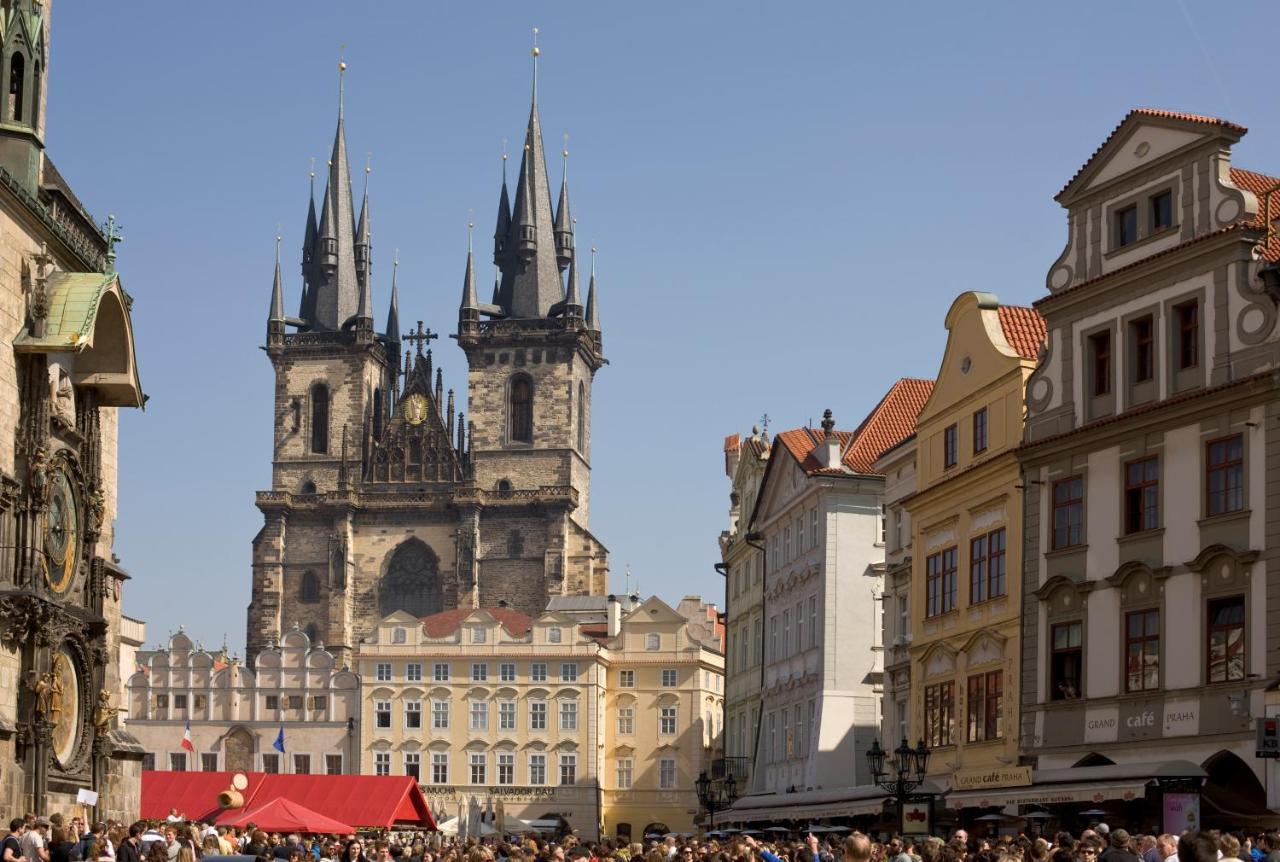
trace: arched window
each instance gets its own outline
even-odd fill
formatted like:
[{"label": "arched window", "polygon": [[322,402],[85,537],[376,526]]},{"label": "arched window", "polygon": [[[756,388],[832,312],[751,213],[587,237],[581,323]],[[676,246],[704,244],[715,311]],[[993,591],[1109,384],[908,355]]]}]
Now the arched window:
[{"label": "arched window", "polygon": [[501,479],[497,482],[496,491],[504,493],[512,491],[512,485],[510,481],[506,479]]},{"label": "arched window", "polygon": [[327,454],[329,450],[329,389],[324,383],[315,383],[311,389],[311,452],[318,454]]},{"label": "arched window", "polygon": [[528,443],[533,443],[533,383],[528,375],[521,374],[512,378],[510,386],[510,432],[512,441]]},{"label": "arched window", "polygon": [[305,602],[314,602],[319,600],[320,596],[320,591],[319,580],[316,574],[313,570],[307,569],[302,575],[299,592],[299,600]]},{"label": "arched window", "polygon": [[317,491],[316,485],[314,481],[310,479],[305,479],[300,486],[300,493],[305,494],[315,494]]},{"label": "arched window", "polygon": [[579,381],[578,391],[577,414],[577,447],[580,453],[585,455],[586,449],[586,420],[585,397],[585,384]]},{"label": "arched window", "polygon": [[10,122],[23,123],[23,103],[25,79],[25,58],[21,53],[15,51],[11,59],[9,73],[8,113],[7,118]]},{"label": "arched window", "polygon": [[403,611],[415,617],[429,616],[442,610],[442,586],[437,555],[424,543],[416,539],[411,539],[398,546],[379,585],[379,615],[385,617],[396,611]]}]

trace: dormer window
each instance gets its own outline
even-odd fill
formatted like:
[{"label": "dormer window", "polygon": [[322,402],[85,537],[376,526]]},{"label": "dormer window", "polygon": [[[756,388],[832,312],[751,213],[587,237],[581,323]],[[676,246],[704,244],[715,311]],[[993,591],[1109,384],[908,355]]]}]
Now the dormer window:
[{"label": "dormer window", "polygon": [[1173,227],[1173,198],[1172,191],[1165,191],[1155,195],[1150,198],[1152,233]]},{"label": "dormer window", "polygon": [[1116,247],[1123,247],[1134,243],[1138,238],[1138,211],[1136,205],[1130,205],[1114,212],[1115,226],[1115,241]]}]

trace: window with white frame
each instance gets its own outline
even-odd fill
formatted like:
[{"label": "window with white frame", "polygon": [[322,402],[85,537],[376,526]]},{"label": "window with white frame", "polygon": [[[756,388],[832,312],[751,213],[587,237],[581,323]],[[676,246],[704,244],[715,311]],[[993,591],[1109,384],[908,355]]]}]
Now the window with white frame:
[{"label": "window with white frame", "polygon": [[471,730],[488,730],[488,702],[484,701],[476,701],[474,700],[470,702],[470,723],[469,725]]},{"label": "window with white frame", "polygon": [[666,790],[675,789],[677,778],[677,767],[675,759],[668,758],[664,758],[659,760],[659,788]]},{"label": "window with white frame", "polygon": [[547,729],[547,702],[544,700],[529,700],[529,709],[530,729],[544,731]]},{"label": "window with white frame", "polygon": [[576,784],[576,771],[577,759],[576,754],[561,754],[559,757],[560,777],[559,785],[563,786],[571,786]]},{"label": "window with white frame", "polygon": [[485,628],[476,626],[471,628],[471,642],[474,644],[484,644],[487,640],[487,631]]},{"label": "window with white frame", "polygon": [[374,757],[375,775],[382,776],[386,776],[390,775],[391,758],[391,752],[375,752]]},{"label": "window with white frame", "polygon": [[559,707],[559,726],[561,730],[576,730],[578,722],[578,705],[575,700],[560,700]]},{"label": "window with white frame", "polygon": [[660,725],[659,732],[663,735],[675,735],[677,732],[677,707],[673,706],[664,706],[660,708]]},{"label": "window with white frame", "polygon": [[375,702],[375,727],[379,729],[389,729],[391,726],[391,702],[388,700],[379,700]]},{"label": "window with white frame", "polygon": [[571,663],[562,663],[560,667],[560,682],[576,682],[578,678],[578,666],[576,662]]},{"label": "window with white frame", "polygon": [[810,545],[816,547],[818,544],[818,510],[815,508],[810,511]]},{"label": "window with white frame", "polygon": [[530,753],[528,762],[529,770],[529,785],[541,786],[546,784],[546,755],[541,753]]},{"label": "window with white frame", "polygon": [[809,628],[809,648],[817,647],[819,637],[818,614],[818,604],[817,595],[809,597],[808,606],[810,623]]},{"label": "window with white frame", "polygon": [[449,701],[445,700],[433,700],[431,704],[432,714],[432,725],[433,729],[448,729],[450,724],[449,717]]},{"label": "window with white frame", "polygon": [[500,680],[503,682],[514,682],[516,679],[516,663],[502,663],[500,666]]},{"label": "window with white frame", "polygon": [[411,777],[416,781],[420,780],[420,766],[421,762],[420,753],[416,752],[406,752],[404,755],[404,774]]},{"label": "window with white frame", "polygon": [[410,700],[405,702],[405,729],[418,729],[422,727],[422,703],[418,700]]},{"label": "window with white frame", "polygon": [[673,668],[663,668],[661,671],[661,683],[662,687],[677,687],[678,683],[678,676],[677,669]]},{"label": "window with white frame", "polygon": [[392,681],[392,667],[391,663],[380,663],[382,662],[376,664],[376,681]]},{"label": "window with white frame", "polygon": [[530,678],[531,682],[546,682],[548,678],[548,667],[547,663],[541,662],[535,662],[530,665]]},{"label": "window with white frame", "polygon": [[770,629],[769,655],[770,661],[775,661],[779,659],[780,655],[778,647],[778,617],[776,614],[769,617]]},{"label": "window with white frame", "polygon": [[431,756],[431,764],[432,768],[431,777],[432,784],[447,784],[449,780],[448,773],[448,752],[433,752]]},{"label": "window with white frame", "polygon": [[450,682],[450,665],[447,663],[435,663],[433,669],[433,677],[435,682]]},{"label": "window with white frame", "polygon": [[633,784],[634,762],[633,758],[619,758],[616,762],[617,773],[616,784],[616,789],[621,790],[627,790],[631,789]]},{"label": "window with white frame", "polygon": [[470,783],[474,785],[482,785],[487,783],[486,772],[487,760],[485,752],[471,752],[469,755],[469,773]]},{"label": "window with white frame", "polygon": [[500,752],[496,754],[497,764],[497,781],[499,785],[514,785],[515,755],[513,752]]},{"label": "window with white frame", "polygon": [[485,663],[472,663],[471,680],[474,682],[487,682],[487,677],[488,665]]},{"label": "window with white frame", "polygon": [[548,627],[547,634],[548,642],[557,644],[562,642],[562,629],[559,627]]},{"label": "window with white frame", "polygon": [[617,735],[626,736],[634,735],[635,713],[635,707],[620,707],[616,709],[617,723]]},{"label": "window with white frame", "polygon": [[517,705],[515,701],[509,700],[499,701],[499,730],[515,730],[517,718]]},{"label": "window with white frame", "polygon": [[796,602],[794,611],[796,622],[796,635],[795,640],[797,653],[803,651],[807,645],[803,637],[804,629],[803,606],[802,602]]},{"label": "window with white frame", "polygon": [[[273,753],[268,754],[264,752],[261,757],[262,772],[269,774],[278,774],[280,771],[280,758],[279,754]],[[389,771],[389,752],[386,757]]]},{"label": "window with white frame", "polygon": [[659,633],[647,633],[645,640],[645,649],[648,651],[656,651],[660,649],[661,645],[661,637]]},{"label": "window with white frame", "polygon": [[635,688],[635,670],[619,670],[619,688]]},{"label": "window with white frame", "polygon": [[398,627],[392,630],[392,644],[405,644],[407,641],[407,631],[402,627]]},{"label": "window with white frame", "polygon": [[422,680],[423,672],[423,667],[421,663],[408,663],[406,666],[406,680],[412,682],[418,682]]}]

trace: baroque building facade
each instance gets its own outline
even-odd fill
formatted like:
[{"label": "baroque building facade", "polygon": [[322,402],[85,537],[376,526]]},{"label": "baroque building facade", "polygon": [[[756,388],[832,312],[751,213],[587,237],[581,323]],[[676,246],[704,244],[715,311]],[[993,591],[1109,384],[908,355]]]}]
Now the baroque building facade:
[{"label": "baroque building facade", "polygon": [[[1046,275],[1048,294],[1035,303],[1048,325],[1047,354],[1028,382],[1026,435],[1019,456],[1027,483],[1022,629],[1021,752],[1041,770],[1102,768],[1207,780],[1201,795],[1205,819],[1253,816],[1280,809],[1273,764],[1255,757],[1254,720],[1264,714],[1268,686],[1280,670],[1280,635],[1275,626],[1280,525],[1280,403],[1276,388],[1277,310],[1274,272],[1280,251],[1272,230],[1277,200],[1266,200],[1277,179],[1233,166],[1231,148],[1247,130],[1226,120],[1157,110],[1132,110],[1056,197],[1068,214],[1067,246]],[[1095,797],[1122,801],[1121,788],[1102,786]]]},{"label": "baroque building facade", "polygon": [[603,595],[607,589],[607,551],[589,530],[591,392],[595,374],[604,363],[594,271],[584,298],[566,175],[553,206],[537,105],[535,53],[534,94],[513,202],[503,177],[492,256],[500,274],[489,301],[480,301],[473,252],[468,249],[455,339],[468,360],[466,410],[460,410],[433,362],[429,327],[401,332],[398,288],[393,274],[385,328],[374,329],[373,251],[367,183],[358,219],[354,209],[341,104],[325,190],[318,216],[313,195],[306,221],[302,260],[302,296],[297,316],[286,315],[278,254],[265,348],[276,375],[271,488],[256,495],[265,524],[254,540],[252,600],[248,612],[248,656],[295,623],[341,663],[349,663],[361,639],[395,610],[420,618],[451,609],[507,604],[528,614],[539,614],[552,596]]},{"label": "baroque building facade", "polygon": [[96,817],[132,818],[139,802],[139,748],[117,725],[122,590],[128,577],[112,552],[117,514],[117,408],[143,406],[130,315],[133,300],[124,290],[114,266],[115,228],[99,229],[44,151],[51,8],[49,0],[10,0],[0,5],[0,120],[0,325],[11,348],[0,362],[0,438],[12,443],[0,451],[0,804],[6,811],[71,812],[79,788],[93,788],[100,794]]},{"label": "baroque building facade", "polygon": [[586,839],[603,835],[636,840],[651,831],[691,831],[698,804],[693,782],[718,754],[723,698],[722,632],[712,607],[691,596],[674,609],[657,598],[608,596],[604,623],[567,608],[530,616],[509,607],[454,609],[419,619],[401,611],[388,615],[361,645],[356,660],[362,682],[361,767],[366,774],[415,776],[435,809],[462,822],[498,822],[503,818],[558,820]]}]

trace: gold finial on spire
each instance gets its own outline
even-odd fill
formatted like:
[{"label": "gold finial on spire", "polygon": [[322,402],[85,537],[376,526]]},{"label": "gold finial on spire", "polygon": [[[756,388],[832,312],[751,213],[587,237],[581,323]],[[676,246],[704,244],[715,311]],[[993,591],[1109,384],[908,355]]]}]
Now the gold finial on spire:
[{"label": "gold finial on spire", "polygon": [[533,101],[536,106],[537,100],[538,70],[538,58],[540,54],[540,50],[537,44],[537,38],[539,31],[538,27],[532,28],[533,45],[531,50],[531,54],[533,59],[533,80],[532,84],[533,94]]},{"label": "gold finial on spire", "polygon": [[467,227],[468,231],[468,253],[471,254],[473,250],[472,243],[473,232],[475,225],[473,220],[469,220]]},{"label": "gold finial on spire", "polygon": [[344,83],[345,73],[347,66],[344,59],[346,44],[342,43],[340,46],[340,57],[338,65],[339,75],[339,120],[343,120],[344,104]]},{"label": "gold finial on spire", "polygon": [[537,44],[537,39],[539,31],[539,27],[533,27],[532,30],[533,44],[531,54],[536,59],[540,54],[540,50]]},{"label": "gold finial on spire", "polygon": [[281,227],[280,223],[277,223],[277,234],[275,238],[276,242],[276,262],[278,266],[280,262],[280,250],[282,239]]}]

